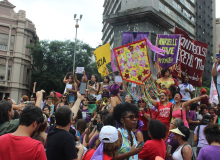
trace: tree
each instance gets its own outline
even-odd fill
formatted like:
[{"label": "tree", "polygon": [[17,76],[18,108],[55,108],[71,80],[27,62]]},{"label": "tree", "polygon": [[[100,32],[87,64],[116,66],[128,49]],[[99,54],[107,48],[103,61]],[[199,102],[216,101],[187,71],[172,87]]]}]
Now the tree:
[{"label": "tree", "polygon": [[[44,89],[48,94],[52,89],[58,92],[63,93],[65,86],[63,79],[67,72],[73,71],[73,55],[74,51],[75,43],[69,40],[65,41],[50,41],[44,40],[42,41],[37,41],[33,44],[27,46],[31,51],[32,56],[33,60],[33,66],[34,70],[32,71],[32,75],[33,81],[37,81],[37,86],[36,90]],[[86,73],[91,77],[92,74],[99,74],[95,62],[92,62],[93,50],[89,45],[83,42],[78,40],[77,45],[75,63],[76,63],[75,67],[85,67]],[[78,74],[78,78],[82,78],[79,76]]]}]

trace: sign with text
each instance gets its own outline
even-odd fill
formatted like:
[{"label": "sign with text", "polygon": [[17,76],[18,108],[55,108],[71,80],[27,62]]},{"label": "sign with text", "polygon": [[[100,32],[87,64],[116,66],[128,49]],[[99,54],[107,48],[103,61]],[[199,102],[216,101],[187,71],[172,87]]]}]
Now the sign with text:
[{"label": "sign with text", "polygon": [[178,53],[179,53],[180,39],[181,36],[179,35],[174,35],[170,34],[172,35],[158,35],[157,46],[157,47],[162,49],[166,51],[168,51],[163,53],[164,54],[163,56],[159,54],[155,54],[154,61],[159,64],[160,67],[163,68],[169,68],[175,64],[177,63]]},{"label": "sign with text", "polygon": [[[178,57],[177,66],[175,70],[172,72],[173,76],[178,78],[182,79],[182,76],[188,75],[190,79],[190,82],[193,86],[200,87],[202,86],[202,77],[204,72],[204,68],[206,57],[207,52],[208,48],[208,44],[198,41],[192,39],[188,36],[186,32],[178,28],[175,28],[175,34],[180,34],[181,36],[181,51]],[[178,76],[179,69],[181,66],[181,76]]]}]

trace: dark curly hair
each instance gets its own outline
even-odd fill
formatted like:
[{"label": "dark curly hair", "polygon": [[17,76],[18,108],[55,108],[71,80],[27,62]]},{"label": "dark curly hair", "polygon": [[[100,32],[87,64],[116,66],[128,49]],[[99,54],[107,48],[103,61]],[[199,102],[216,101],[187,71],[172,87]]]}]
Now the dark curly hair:
[{"label": "dark curly hair", "polygon": [[190,106],[190,110],[197,110],[197,107],[200,105],[197,103],[192,103]]},{"label": "dark curly hair", "polygon": [[162,139],[166,137],[167,128],[163,123],[158,120],[153,120],[152,118],[149,122],[148,127],[148,131],[151,135],[153,139]]},{"label": "dark curly hair", "polygon": [[164,77],[166,72],[169,71],[170,73],[170,69],[168,68],[163,68],[161,71],[161,76]]},{"label": "dark curly hair", "polygon": [[213,124],[211,123],[207,125],[204,129],[204,133],[206,137],[207,142],[210,144],[213,142],[217,142],[220,143],[220,132],[218,124]]},{"label": "dark curly hair", "polygon": [[200,113],[202,115],[204,110],[208,108],[207,107],[205,104],[202,104],[200,107],[199,115]]},{"label": "dark curly hair", "polygon": [[121,118],[123,118],[128,114],[126,113],[131,112],[137,115],[139,114],[139,110],[138,107],[135,106],[135,105],[125,102],[124,104],[120,104],[116,105],[113,111],[113,116],[116,121],[121,125],[122,125],[121,120]]},{"label": "dark curly hair", "polygon": [[189,128],[188,128],[185,126],[179,126],[178,128],[185,136],[186,137],[182,136],[182,140],[185,141],[187,141],[188,140],[190,136],[190,132]]},{"label": "dark curly hair", "polygon": [[104,125],[109,125],[115,127],[116,126],[116,122],[112,114],[108,113],[110,114],[105,115],[104,119],[102,120]]},{"label": "dark curly hair", "polygon": [[174,96],[177,94],[179,94],[182,100],[182,94],[178,91],[177,90],[174,94]]},{"label": "dark curly hair", "polygon": [[9,116],[8,111],[11,111],[12,107],[12,104],[6,100],[2,100],[1,102],[0,100],[0,124],[4,122],[9,121]]},{"label": "dark curly hair", "polygon": [[173,99],[176,93],[176,87],[173,85],[169,85],[171,86],[167,89],[171,92],[172,96]]},{"label": "dark curly hair", "polygon": [[[105,76],[103,77],[105,78],[109,81],[107,83],[111,82],[110,81],[110,80],[109,76]],[[103,83],[104,81],[104,80],[103,78]]]}]

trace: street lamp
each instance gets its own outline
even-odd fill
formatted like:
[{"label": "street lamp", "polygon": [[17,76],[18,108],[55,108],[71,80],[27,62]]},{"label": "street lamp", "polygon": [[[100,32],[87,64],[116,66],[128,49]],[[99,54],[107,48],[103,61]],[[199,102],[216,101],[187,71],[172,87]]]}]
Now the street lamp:
[{"label": "street lamp", "polygon": [[75,26],[76,30],[75,39],[75,44],[74,53],[73,66],[73,73],[75,73],[75,62],[76,48],[77,34],[77,28],[79,28],[78,21],[81,21],[83,15],[81,14],[79,19],[77,19],[77,14],[74,14],[74,20],[76,20],[76,25]]}]

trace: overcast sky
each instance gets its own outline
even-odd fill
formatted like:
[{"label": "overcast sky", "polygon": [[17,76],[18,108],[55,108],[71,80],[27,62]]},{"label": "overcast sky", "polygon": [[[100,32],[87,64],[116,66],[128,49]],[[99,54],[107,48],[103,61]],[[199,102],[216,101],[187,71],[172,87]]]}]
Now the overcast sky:
[{"label": "overcast sky", "polygon": [[[101,43],[102,31],[101,33],[102,28],[102,24],[103,2],[105,0],[9,0],[12,4],[16,6],[15,11],[24,10],[26,11],[26,17],[31,20],[35,24],[37,31],[38,37],[39,35],[40,40],[48,39],[49,40],[62,40],[69,39],[73,41],[75,40],[75,22],[73,19],[74,14],[79,14],[77,15],[83,14],[82,21],[79,21],[79,26],[78,33],[77,37],[90,45],[95,48]],[[216,11],[216,18],[220,17],[220,11],[218,8]],[[220,0],[216,0],[216,6],[220,7]]]}]

